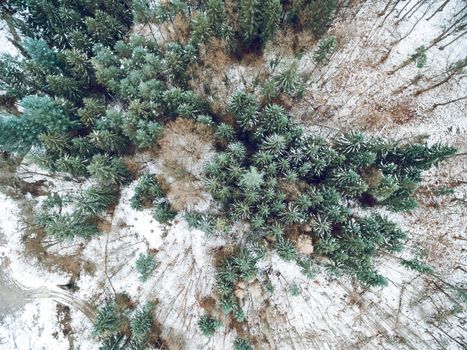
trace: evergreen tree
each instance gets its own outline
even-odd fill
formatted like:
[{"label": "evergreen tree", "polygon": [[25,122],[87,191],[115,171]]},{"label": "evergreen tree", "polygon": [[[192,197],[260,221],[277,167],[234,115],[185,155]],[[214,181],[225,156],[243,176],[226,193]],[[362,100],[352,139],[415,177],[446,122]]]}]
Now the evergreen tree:
[{"label": "evergreen tree", "polygon": [[331,21],[333,13],[336,7],[336,0],[316,0],[311,3],[307,9],[308,14],[309,18],[309,24],[315,36],[319,37],[324,34],[328,27]]},{"label": "evergreen tree", "polygon": [[336,50],[337,46],[337,41],[336,37],[332,36],[330,36],[320,41],[318,48],[315,52],[313,56],[314,61],[318,64],[322,64],[329,61],[330,57],[333,55]]},{"label": "evergreen tree", "polygon": [[217,127],[215,131],[215,137],[221,141],[226,142],[232,141],[235,137],[235,131],[233,127],[228,124],[224,123],[220,123]]},{"label": "evergreen tree", "polygon": [[152,313],[155,307],[154,303],[147,303],[143,308],[137,311],[133,316],[130,321],[130,326],[132,334],[132,337],[139,339],[147,339],[153,325],[154,321]]},{"label": "evergreen tree", "polygon": [[58,171],[67,172],[76,177],[85,176],[88,174],[86,167],[86,161],[79,156],[70,156],[66,154],[56,160],[55,165]]},{"label": "evergreen tree", "polygon": [[106,337],[111,336],[116,336],[119,331],[123,321],[122,315],[121,315],[117,305],[113,302],[107,302],[104,306],[98,309],[94,323],[93,329],[93,333],[98,336]]},{"label": "evergreen tree", "polygon": [[191,22],[192,36],[191,38],[193,43],[196,44],[207,42],[207,40],[213,35],[211,24],[208,17],[205,13],[200,13],[193,17]]},{"label": "evergreen tree", "polygon": [[279,256],[285,260],[290,261],[294,259],[296,257],[297,253],[295,247],[292,242],[286,239],[279,239],[276,244],[275,248],[279,255]]},{"label": "evergreen tree", "polygon": [[146,282],[155,269],[157,265],[157,264],[153,256],[148,254],[146,255],[142,254],[141,253],[136,261],[136,270],[138,271],[139,275],[139,280],[142,282]]},{"label": "evergreen tree", "polygon": [[411,60],[415,62],[417,68],[422,68],[425,66],[427,57],[426,54],[426,50],[424,46],[422,45],[416,49],[416,53],[411,56]]},{"label": "evergreen tree", "polygon": [[155,178],[155,174],[143,174],[140,178],[135,188],[133,197],[130,200],[132,209],[140,210],[144,207],[149,207],[155,199],[159,199],[164,197],[164,193],[160,185]]},{"label": "evergreen tree", "polygon": [[258,29],[259,23],[258,18],[258,14],[260,10],[260,6],[261,4],[259,0],[239,0],[239,24],[241,32],[245,42],[250,43],[255,39],[258,33]]},{"label": "evergreen tree", "polygon": [[245,188],[245,190],[250,191],[256,189],[257,189],[262,185],[264,181],[263,178],[264,174],[260,173],[255,167],[250,167],[250,170],[243,173],[239,182],[241,186]]},{"label": "evergreen tree", "polygon": [[167,223],[175,218],[176,214],[176,213],[171,207],[169,203],[166,199],[161,199],[157,201],[156,201],[153,212],[153,217],[159,222],[163,224]]},{"label": "evergreen tree", "polygon": [[212,30],[216,36],[221,36],[223,33],[223,28],[222,24],[225,22],[224,15],[225,11],[222,0],[206,0],[206,12],[209,23]]},{"label": "evergreen tree", "polygon": [[220,321],[212,317],[205,315],[203,317],[202,315],[198,321],[198,326],[203,335],[209,337],[213,335],[215,331],[221,327],[222,325]]},{"label": "evergreen tree", "polygon": [[80,122],[86,126],[89,127],[93,126],[97,120],[103,117],[105,113],[105,106],[103,102],[95,98],[84,98],[83,100],[84,106],[78,109],[78,114],[80,118]]},{"label": "evergreen tree", "polygon": [[87,169],[91,176],[95,178],[100,184],[105,185],[117,185],[121,184],[126,181],[128,177],[128,173],[123,162],[118,158],[112,158],[108,156],[98,154],[93,156],[90,163],[87,167]]},{"label": "evergreen tree", "polygon": [[106,186],[94,186],[89,188],[82,192],[78,198],[77,203],[77,207],[79,215],[99,215],[106,211],[108,207],[112,204],[116,202],[116,196],[114,191],[110,188]]},{"label": "evergreen tree", "polygon": [[283,65],[279,73],[272,77],[272,82],[278,94],[283,93],[287,94],[291,96],[298,96],[302,94],[304,90],[304,85],[302,80],[299,74],[299,61],[295,59],[283,64]]},{"label": "evergreen tree", "polygon": [[412,260],[402,259],[401,261],[401,265],[409,269],[425,274],[432,274],[434,271],[432,267],[424,263],[414,259]]},{"label": "evergreen tree", "polygon": [[259,106],[257,101],[254,95],[247,94],[243,92],[237,92],[232,98],[229,108],[234,115],[237,119],[237,121],[242,128],[248,130],[252,129],[256,125],[257,121],[257,117]]},{"label": "evergreen tree", "polygon": [[22,100],[22,106],[25,110],[20,118],[12,116],[1,117],[0,124],[0,148],[6,151],[23,153],[28,151],[31,146],[39,144],[39,135],[48,132],[60,134],[68,132],[76,125],[75,121],[71,120],[66,116],[59,103],[45,96],[28,96]]},{"label": "evergreen tree", "polygon": [[81,216],[77,213],[70,214],[66,213],[62,214],[58,213],[52,213],[44,212],[36,215],[35,218],[35,222],[39,227],[43,228],[46,234],[60,240],[71,239],[78,237],[82,237],[87,238],[97,233],[97,228],[94,224],[90,222],[89,218]]},{"label": "evergreen tree", "polygon": [[280,20],[282,9],[281,0],[265,0],[262,4],[260,14],[261,12],[261,20],[260,24],[261,30],[261,38],[263,42],[267,42],[267,41],[272,39],[279,28]]}]

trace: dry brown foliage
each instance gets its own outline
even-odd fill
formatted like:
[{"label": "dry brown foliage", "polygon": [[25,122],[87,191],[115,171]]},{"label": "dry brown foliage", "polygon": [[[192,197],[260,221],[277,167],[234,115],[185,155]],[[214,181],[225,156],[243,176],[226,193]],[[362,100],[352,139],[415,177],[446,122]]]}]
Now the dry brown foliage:
[{"label": "dry brown foliage", "polygon": [[170,40],[174,41],[178,41],[184,45],[188,43],[190,36],[191,29],[190,28],[190,20],[185,17],[185,16],[181,14],[177,14],[173,20],[173,27],[171,28],[168,27],[169,36]]},{"label": "dry brown foliage", "polygon": [[179,118],[174,121],[167,124],[163,134],[158,143],[159,147],[158,158],[161,162],[163,166],[163,172],[158,178],[166,193],[166,195],[173,208],[178,211],[189,208],[203,198],[203,188],[200,174],[203,164],[210,155],[213,149],[213,136],[210,128],[204,125],[200,124],[188,119]]},{"label": "dry brown foliage", "polygon": [[289,27],[287,27],[277,32],[274,38],[271,42],[266,45],[270,46],[275,48],[274,49],[280,57],[292,57],[298,52],[304,52],[308,50],[313,46],[316,40],[311,32],[305,31],[296,31]]}]

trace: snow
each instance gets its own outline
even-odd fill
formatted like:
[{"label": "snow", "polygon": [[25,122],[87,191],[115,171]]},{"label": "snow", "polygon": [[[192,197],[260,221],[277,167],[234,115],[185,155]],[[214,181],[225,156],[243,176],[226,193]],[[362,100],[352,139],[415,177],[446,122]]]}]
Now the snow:
[{"label": "snow", "polygon": [[17,54],[17,50],[14,46],[8,39],[9,35],[6,23],[5,22],[0,20],[0,54],[10,54],[14,55]]},{"label": "snow", "polygon": [[[271,295],[254,281],[246,285],[242,305],[247,317],[246,327],[260,349],[460,349],[466,336],[463,324],[467,317],[464,305],[457,313],[453,311],[459,298],[452,286],[465,287],[467,208],[458,201],[467,198],[466,183],[455,186],[453,195],[443,197],[421,193],[422,206],[410,213],[398,214],[381,211],[407,231],[410,237],[409,252],[425,251],[427,261],[436,268],[436,276],[421,276],[402,267],[395,256],[385,256],[378,260],[378,268],[390,281],[386,288],[363,290],[347,278],[333,279],[321,271],[313,280],[306,280],[296,265],[282,260],[274,253],[269,253],[258,265],[262,282],[268,278],[274,289]],[[175,349],[228,349],[240,330],[223,327],[210,340],[201,335],[195,323],[203,313],[202,300],[213,295],[215,279],[214,257],[217,249],[232,242],[227,238],[209,237],[197,230],[189,230],[180,213],[167,228],[154,221],[150,209],[135,211],[129,206],[136,184],[135,180],[122,189],[120,200],[112,215],[106,215],[109,229],[85,242],[82,258],[95,264],[95,271],[81,271],[76,292],[64,291],[56,286],[68,283],[69,275],[49,270],[24,255],[21,238],[24,232],[21,203],[0,193],[1,231],[7,240],[0,240],[0,258],[3,265],[6,261],[8,282],[28,296],[17,309],[0,319],[0,349],[67,349],[69,344],[60,331],[56,313],[56,303],[71,306],[71,326],[77,337],[75,349],[97,349],[97,342],[91,335],[93,313],[96,306],[116,293],[126,293],[136,302],[156,301],[156,314],[164,339]],[[310,132],[333,135],[339,130],[351,127],[373,134],[402,139],[426,133],[430,143],[441,141],[458,147],[465,153],[467,134],[466,104],[463,100],[431,110],[433,104],[461,97],[467,90],[466,80],[457,78],[442,87],[414,97],[413,91],[430,84],[430,80],[467,52],[467,38],[462,38],[443,50],[438,47],[447,43],[453,36],[427,50],[427,66],[419,70],[413,63],[389,75],[421,45],[428,46],[463,5],[461,0],[451,0],[442,11],[429,20],[421,19],[412,32],[389,51],[392,43],[405,35],[426,10],[429,16],[443,1],[428,2],[396,25],[397,21],[415,4],[415,0],[400,2],[396,11],[380,26],[385,17],[376,15],[386,6],[382,1],[371,0],[364,3],[353,20],[350,15],[336,20],[330,31],[339,41],[338,50],[326,66],[316,68],[312,59],[313,47],[301,58],[300,66],[304,73],[314,71],[305,98],[309,102],[292,105],[292,115]],[[466,180],[467,166],[464,157],[453,157],[442,166],[426,173],[421,187],[448,187]],[[67,180],[64,175],[50,177],[39,174],[43,171],[26,164],[17,171],[20,176],[31,182],[44,179],[49,189],[63,193],[72,193],[91,185],[89,181],[78,183]],[[228,93],[251,84],[255,69],[236,62],[226,72],[231,84]],[[158,264],[152,276],[144,283],[140,281],[134,264],[140,253],[153,253]],[[73,254],[83,240],[49,247],[52,253]],[[161,173],[163,164],[141,156],[142,172]],[[424,75],[418,85],[410,86],[398,94],[398,88],[409,83],[418,74]],[[13,49],[0,33],[0,52]],[[301,293],[294,297],[290,292],[291,285],[299,285]],[[39,206],[44,197],[28,198]],[[264,57],[274,57],[275,52],[268,51]]]},{"label": "snow", "polygon": [[37,350],[62,349],[67,349],[67,342],[64,338],[62,333],[59,333],[57,319],[55,313],[55,302],[48,300],[38,300],[26,304],[23,309],[13,314],[8,315],[0,324],[0,348],[5,349]]}]

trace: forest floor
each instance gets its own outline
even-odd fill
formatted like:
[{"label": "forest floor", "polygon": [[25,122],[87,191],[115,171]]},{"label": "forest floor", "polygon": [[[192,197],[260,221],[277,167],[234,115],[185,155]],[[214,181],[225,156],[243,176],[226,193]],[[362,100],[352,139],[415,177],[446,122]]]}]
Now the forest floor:
[{"label": "forest floor", "polygon": [[[230,243],[221,237],[209,237],[197,230],[189,230],[180,213],[169,227],[161,225],[154,220],[149,209],[138,211],[131,209],[129,201],[134,192],[136,181],[123,188],[119,202],[100,224],[103,233],[90,239],[62,243],[45,239],[30,229],[31,213],[45,198],[45,189],[63,194],[72,193],[90,184],[69,181],[59,175],[52,177],[24,162],[16,170],[16,175],[31,185],[24,196],[0,193],[0,233],[6,238],[0,241],[0,262],[15,301],[0,319],[0,349],[98,349],[98,344],[91,334],[96,307],[107,297],[126,292],[134,302],[155,301],[157,322],[170,349],[228,349],[243,329],[228,323],[211,338],[203,337],[197,326],[197,319],[207,311],[213,311],[214,257],[221,248]],[[437,271],[431,276],[404,269],[395,256],[383,256],[377,266],[389,280],[388,287],[366,289],[345,278],[328,278],[323,271],[308,281],[296,265],[282,260],[274,253],[268,253],[258,266],[268,277],[272,288],[266,291],[257,281],[246,285],[241,296],[251,343],[258,349],[459,349],[467,348],[467,314],[465,308],[467,273],[467,157],[460,155],[451,158],[440,167],[425,173],[422,185],[416,195],[421,207],[408,213],[383,212],[409,233],[409,251],[421,255]],[[341,9],[328,34],[336,36],[339,48],[326,66],[315,67],[312,56],[317,44],[295,43],[283,36],[268,46],[259,62],[227,62],[232,91],[251,87],[258,64],[267,67],[269,59],[290,54],[290,45],[304,46],[299,69],[310,77],[303,101],[289,105],[291,115],[309,132],[329,136],[350,129],[407,141],[422,137],[430,144],[439,141],[458,147],[461,154],[467,151],[467,81],[464,75],[454,75],[443,83],[450,65],[464,57],[467,50],[467,35],[450,44],[460,33],[456,33],[436,42],[439,35],[450,26],[457,13],[465,17],[465,0],[450,0],[437,12],[444,1],[392,1],[389,6],[383,1],[369,0]],[[186,148],[183,140],[178,139],[177,125],[172,125],[166,144],[158,154],[144,153],[126,160],[141,171],[150,171],[164,178],[170,189],[169,200],[202,210],[213,200],[199,186],[201,169],[214,153],[203,130],[191,129],[187,143],[197,145],[196,158],[190,154],[173,154],[166,153],[175,147]],[[139,254],[150,250],[159,264],[153,275],[144,283],[139,281],[134,265]],[[428,46],[426,66],[418,69],[412,61],[401,66],[422,45]],[[210,82],[217,84],[214,71]]]}]

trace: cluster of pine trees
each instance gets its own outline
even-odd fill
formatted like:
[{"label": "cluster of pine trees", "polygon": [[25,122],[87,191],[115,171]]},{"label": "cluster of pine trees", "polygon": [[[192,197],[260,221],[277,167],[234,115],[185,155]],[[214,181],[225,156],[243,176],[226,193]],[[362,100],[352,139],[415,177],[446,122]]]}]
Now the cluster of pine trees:
[{"label": "cluster of pine trees", "polygon": [[[233,121],[213,112],[206,96],[200,96],[189,88],[190,68],[197,62],[200,45],[215,37],[226,42],[230,53],[237,58],[248,52],[258,52],[281,30],[311,31],[318,40],[329,26],[337,4],[336,0],[314,0],[167,1],[154,3],[146,0],[59,1],[55,0],[12,0],[1,5],[3,19],[8,23],[13,42],[20,52],[19,56],[3,55],[0,59],[0,88],[3,92],[4,109],[11,111],[0,116],[0,149],[10,155],[27,156],[51,172],[64,172],[79,181],[91,177],[93,185],[70,199],[52,194],[36,216],[36,224],[49,235],[62,239],[97,234],[96,219],[118,200],[120,187],[138,174],[131,174],[121,158],[155,146],[167,122],[176,118],[189,118],[210,126],[216,139],[217,155],[205,168],[206,188],[218,202],[220,210],[213,212],[187,212],[185,217],[190,226],[209,233],[234,237],[234,226],[240,222],[248,223],[249,231],[232,255],[226,257],[218,267],[217,292],[220,310],[242,323],[246,318],[234,292],[237,282],[254,280],[258,274],[256,263],[272,249],[283,259],[296,262],[307,276],[313,275],[317,257],[326,257],[325,270],[336,275],[348,274],[369,286],[380,286],[386,283],[372,262],[381,252],[400,252],[404,246],[405,234],[395,224],[370,209],[378,206],[401,212],[418,206],[413,196],[421,180],[422,172],[439,163],[457,151],[444,145],[404,144],[349,131],[329,140],[307,134],[290,117],[284,107],[276,103],[282,94],[298,100],[305,93],[305,81],[300,77],[298,61],[294,59],[265,81],[261,90],[254,93],[239,92],[225,98],[231,101],[227,113],[234,117]],[[151,307],[145,307],[129,319],[129,313],[112,302],[98,311],[94,333],[104,340],[102,349],[145,346],[152,323]],[[130,205],[137,210],[152,207],[155,219],[165,224],[176,216],[154,174],[141,174]],[[167,40],[161,25],[172,26],[178,17],[189,24],[189,40]],[[337,48],[336,38],[330,37],[321,40],[314,57],[317,64],[325,63]],[[311,238],[316,251],[311,257],[299,253],[290,233],[298,230]],[[148,278],[156,266],[154,257],[141,255],[136,264],[142,282]],[[212,335],[221,324],[207,314],[198,322],[203,335]],[[134,24],[148,25],[152,35],[135,35],[131,29]],[[366,216],[358,216],[351,210],[355,206],[370,208]],[[239,338],[234,345],[239,349],[251,349],[247,341]],[[71,212],[61,210],[71,203],[77,209]],[[121,329],[130,324],[131,337]],[[22,108],[11,109],[16,100]],[[409,267],[422,266],[406,262]]]},{"label": "cluster of pine trees", "polygon": [[150,302],[139,308],[135,309],[128,297],[120,294],[117,298],[109,300],[101,307],[97,311],[93,330],[93,334],[102,339],[102,344],[99,349],[104,350],[124,349],[133,350],[141,350],[151,348],[165,348],[165,345],[155,330],[155,325],[154,314],[155,304]]}]

